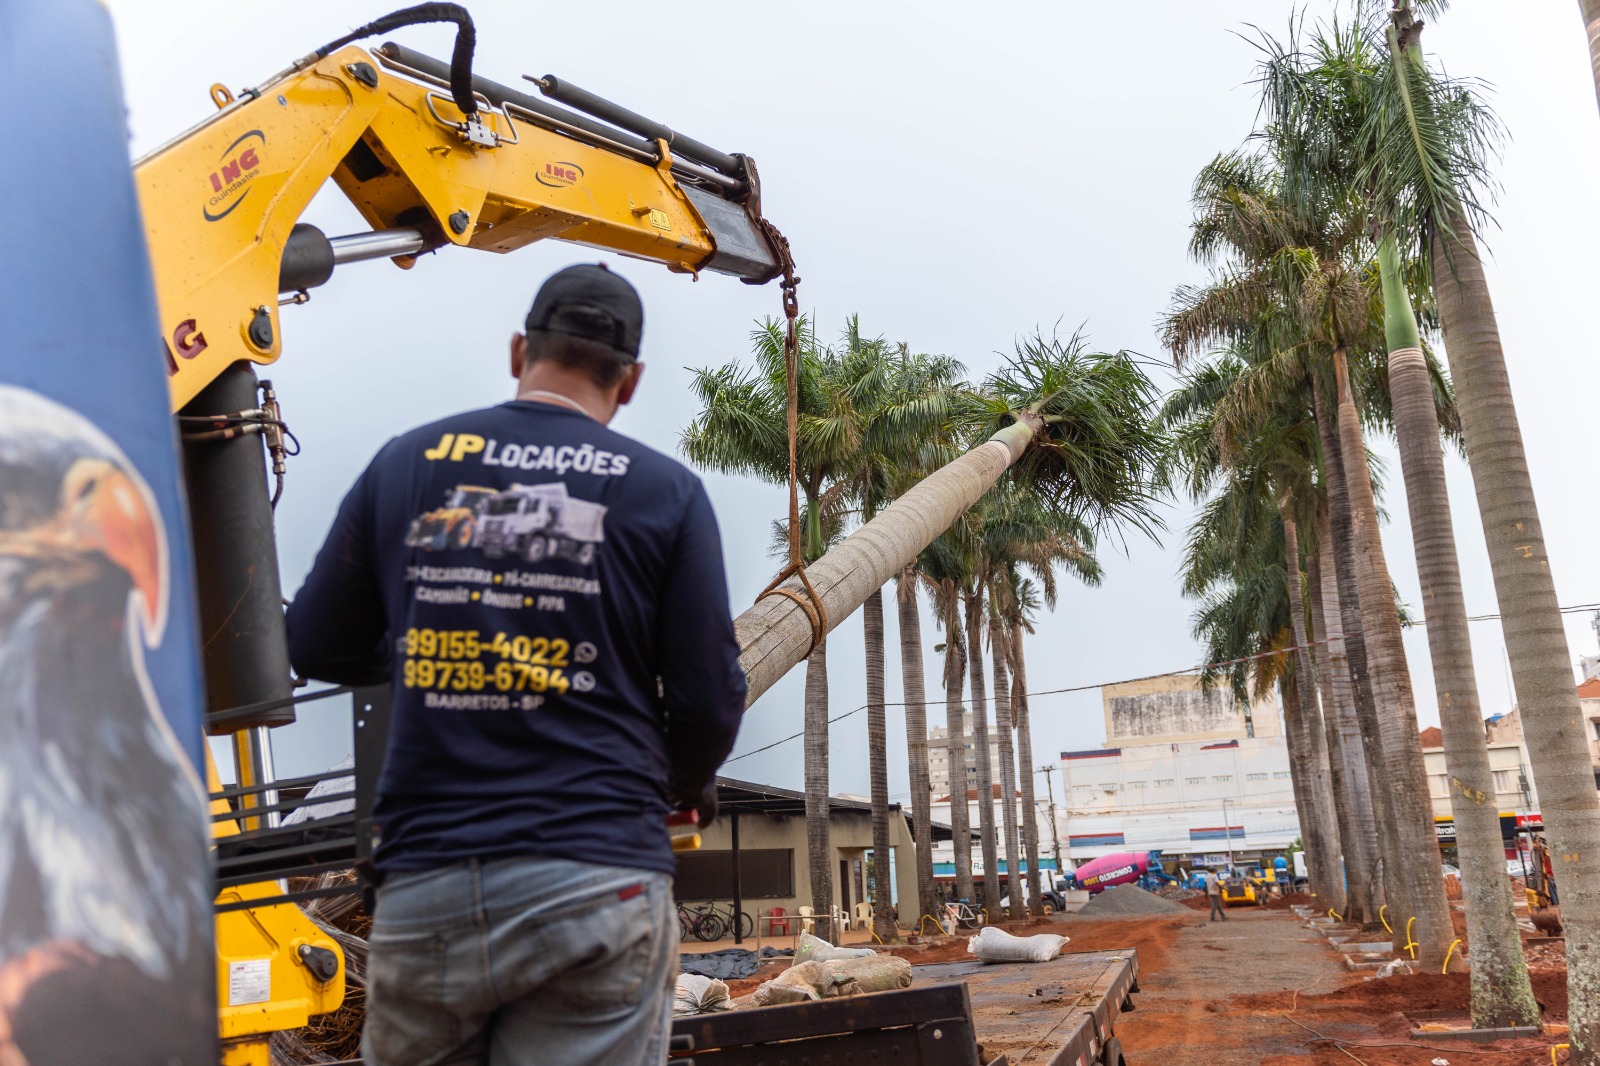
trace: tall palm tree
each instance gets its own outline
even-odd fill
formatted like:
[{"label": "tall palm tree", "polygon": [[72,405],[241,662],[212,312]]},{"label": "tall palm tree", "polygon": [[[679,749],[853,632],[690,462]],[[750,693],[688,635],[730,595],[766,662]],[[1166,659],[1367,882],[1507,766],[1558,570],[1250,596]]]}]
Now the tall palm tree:
[{"label": "tall palm tree", "polygon": [[936,617],[945,635],[943,645],[946,724],[946,763],[949,769],[949,796],[951,812],[955,890],[957,899],[974,899],[974,885],[972,873],[970,811],[967,797],[969,786],[966,769],[967,721],[963,693],[967,656],[960,618],[959,582],[962,574],[962,554],[952,531],[947,531],[921,554],[918,569],[933,602]]},{"label": "tall palm tree", "polygon": [[983,646],[984,628],[985,589],[977,572],[974,549],[968,546],[961,601],[969,660],[968,678],[970,695],[971,734],[976,766],[975,784],[978,804],[978,824],[983,865],[983,906],[991,918],[998,918],[1000,901],[994,771],[989,742],[989,718]]},{"label": "tall palm tree", "polygon": [[[949,454],[948,442],[962,406],[958,385],[962,367],[952,359],[912,355],[903,344],[891,351],[882,339],[863,339],[858,318],[851,316],[844,335],[842,358],[850,364],[876,366],[876,372],[858,377],[852,390],[855,406],[868,412],[860,447],[846,481],[865,521],[871,521],[893,496],[919,478],[907,474],[908,465],[920,475]],[[867,709],[872,849],[880,870],[891,868],[889,817],[882,588],[869,595],[862,607],[867,675]],[[874,880],[873,921],[875,934],[886,943],[898,934],[887,874]],[[921,807],[926,821],[929,803],[924,786]]]},{"label": "tall palm tree", "polygon": [[932,861],[932,834],[927,713],[921,622],[918,590],[920,580],[915,566],[903,569],[896,582],[902,680],[904,692],[909,784],[911,789],[913,836],[916,852],[918,923],[923,915],[936,915],[937,901]]},{"label": "tall palm tree", "polygon": [[[1185,592],[1206,598],[1213,610],[1202,619],[1210,650],[1226,660],[1291,643],[1297,648],[1291,663],[1267,663],[1255,672],[1258,692],[1275,677],[1282,693],[1293,786],[1314,891],[1343,911],[1341,843],[1335,810],[1327,742],[1307,648],[1299,574],[1298,511],[1311,512],[1317,440],[1302,407],[1273,410],[1247,427],[1218,421],[1213,403],[1225,395],[1247,367],[1243,359],[1226,354],[1190,371],[1168,399],[1157,421],[1169,432],[1169,456],[1163,468],[1163,482],[1173,487],[1180,483],[1195,500],[1208,500],[1192,532],[1185,567]],[[1256,568],[1283,578],[1283,589],[1257,588]],[[1242,692],[1247,670],[1240,664],[1234,686]]]},{"label": "tall palm tree", "polygon": [[[809,320],[799,323],[797,481],[803,496],[801,544],[807,563],[820,559],[829,545],[828,526],[838,521],[852,486],[849,478],[878,409],[885,377],[877,351],[848,343],[841,353],[819,343]],[[784,431],[787,390],[783,324],[767,319],[752,332],[754,368],[732,362],[720,368],[697,370],[693,388],[704,407],[684,432],[680,446],[693,463],[724,472],[750,474],[771,482],[786,483],[789,475],[787,438]],[[829,834],[829,750],[826,640],[821,640],[807,659],[804,737],[807,833],[812,905],[820,913],[830,913],[834,905],[832,855]],[[846,337],[859,332],[852,319]],[[880,600],[879,661],[881,667],[881,604]]]},{"label": "tall palm tree", "polygon": [[[978,543],[978,578],[987,599],[987,625],[993,667],[1002,816],[1005,820],[1006,853],[1011,917],[1024,917],[1019,826],[1016,812],[1017,774],[1010,678],[1012,618],[1020,616],[1021,608],[1016,598],[1019,568],[1026,568],[1039,580],[1047,601],[1053,608],[1057,589],[1055,567],[1067,567],[1089,582],[1098,581],[1102,573],[1092,554],[1093,532],[1072,513],[1048,506],[1012,485],[1001,485],[985,502],[983,531]],[[1031,763],[1025,767],[1031,779]]]},{"label": "tall palm tree", "polygon": [[1017,577],[1013,568],[1012,611],[1009,618],[1009,640],[1012,686],[1011,707],[1017,742],[1023,842],[1027,873],[1028,898],[1033,915],[1042,917],[1044,900],[1040,873],[1040,841],[1037,818],[1037,806],[1023,636],[1034,632],[1032,619],[1039,606],[1038,594],[1032,582]]},{"label": "tall palm tree", "polygon": [[1366,925],[1381,913],[1382,904],[1376,812],[1372,799],[1374,791],[1350,677],[1337,582],[1332,561],[1323,565],[1324,552],[1332,554],[1331,524],[1325,491],[1319,491],[1316,514],[1316,550],[1305,556],[1311,603],[1311,631],[1316,642],[1313,652],[1324,709],[1332,782],[1336,799],[1339,829],[1344,856],[1346,907],[1338,913],[1355,925]]},{"label": "tall palm tree", "polygon": [[1394,233],[1428,252],[1435,298],[1452,369],[1466,447],[1483,524],[1524,731],[1552,842],[1563,859],[1561,884],[1569,979],[1572,1062],[1600,1063],[1600,811],[1568,658],[1568,650],[1497,324],[1476,241],[1476,229],[1486,218],[1479,198],[1499,127],[1464,84],[1447,80],[1429,69],[1419,46],[1422,26],[1405,0],[1397,0],[1384,34],[1390,62],[1375,86],[1368,169],[1379,200],[1392,208]]}]

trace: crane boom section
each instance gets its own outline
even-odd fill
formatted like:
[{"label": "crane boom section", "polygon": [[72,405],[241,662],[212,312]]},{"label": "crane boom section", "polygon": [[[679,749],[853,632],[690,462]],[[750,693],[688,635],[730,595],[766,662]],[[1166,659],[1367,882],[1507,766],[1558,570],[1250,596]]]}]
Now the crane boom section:
[{"label": "crane boom section", "polygon": [[[395,73],[365,50],[352,45],[233,100],[217,87],[219,113],[137,162],[135,172],[156,283],[173,409],[179,409],[234,362],[273,363],[281,353],[280,272],[302,213],[331,178],[376,231],[415,231],[417,251],[454,245],[504,253],[544,238],[574,242],[663,264],[675,271],[721,270],[759,281],[771,276],[777,259],[759,232],[753,167],[745,183],[684,183],[665,141],[656,141],[654,157],[594,135],[581,140],[509,101],[497,107],[480,95],[478,115],[468,117],[421,72]],[[402,268],[414,265],[415,253],[393,257]],[[748,254],[718,256],[720,242]],[[727,185],[740,185],[742,200],[728,200]]]}]

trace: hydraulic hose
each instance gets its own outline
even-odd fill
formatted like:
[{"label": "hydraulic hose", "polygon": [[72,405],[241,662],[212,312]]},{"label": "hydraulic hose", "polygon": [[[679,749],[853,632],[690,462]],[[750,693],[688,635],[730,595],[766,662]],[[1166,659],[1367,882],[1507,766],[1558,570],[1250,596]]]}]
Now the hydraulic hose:
[{"label": "hydraulic hose", "polygon": [[478,108],[472,89],[472,60],[475,48],[475,26],[467,10],[457,3],[437,2],[420,4],[385,15],[324,45],[313,53],[316,59],[324,58],[339,48],[358,40],[387,33],[399,28],[415,25],[445,22],[453,23],[458,27],[450,65],[449,79],[453,101],[465,117],[475,114]]}]

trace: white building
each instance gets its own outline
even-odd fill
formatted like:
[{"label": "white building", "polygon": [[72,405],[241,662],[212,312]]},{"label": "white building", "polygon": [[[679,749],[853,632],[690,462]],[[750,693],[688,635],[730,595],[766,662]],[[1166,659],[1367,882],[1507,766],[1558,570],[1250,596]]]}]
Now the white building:
[{"label": "white building", "polygon": [[1057,824],[1065,856],[1073,865],[1110,852],[1160,850],[1167,866],[1223,865],[1230,860],[1259,860],[1281,852],[1300,835],[1281,715],[1275,703],[1241,704],[1223,686],[1202,690],[1198,677],[1181,676],[1110,686],[1102,690],[1107,740],[1102,747],[1061,753],[1062,790]]},{"label": "white building", "polygon": [[[929,773],[930,787],[935,797],[947,796],[952,790],[947,745],[948,731],[945,726],[935,726],[929,733]],[[967,787],[972,789],[977,787],[977,766],[976,751],[971,732],[971,712],[963,715],[966,734],[963,739],[964,758]],[[990,766],[996,768],[994,780],[999,780],[998,769],[1000,762],[998,739],[991,729],[990,748]]]},{"label": "white building", "polygon": [[[1006,840],[1015,832],[1019,862],[1026,871],[1026,857],[1022,827],[1023,809],[1020,792],[1014,794],[1009,821],[1004,817],[1001,786],[997,783],[992,786],[992,804],[996,814],[997,869],[1004,880],[1008,872]],[[1052,836],[1048,802],[1041,797],[1036,803],[1036,824],[1039,837],[1038,846],[1041,870],[1054,870],[1054,841]],[[977,838],[980,822],[979,791],[974,788],[967,791],[968,825],[974,838],[971,844],[971,861],[974,878],[981,878],[984,873],[982,850]],[[937,880],[948,881],[954,878],[954,845],[947,835],[944,840],[935,842],[931,852]],[[950,793],[935,793],[931,807],[931,819],[935,824],[950,826],[953,797]]]}]

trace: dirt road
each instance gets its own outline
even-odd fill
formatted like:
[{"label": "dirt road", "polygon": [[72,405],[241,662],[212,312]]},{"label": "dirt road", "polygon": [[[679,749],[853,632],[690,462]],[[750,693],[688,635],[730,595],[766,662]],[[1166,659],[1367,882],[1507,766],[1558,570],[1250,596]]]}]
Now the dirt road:
[{"label": "dirt road", "polygon": [[[1329,1066],[1348,1063],[1418,1065],[1444,1060],[1457,1066],[1493,1063],[1526,1066],[1550,1062],[1549,1046],[1564,1038],[1552,1036],[1488,1045],[1445,1043],[1429,1046],[1413,1040],[1401,1010],[1466,1006],[1466,975],[1420,975],[1371,980],[1347,971],[1324,938],[1305,928],[1287,910],[1230,909],[1228,921],[1211,923],[1201,914],[1156,919],[1090,920],[1067,916],[1060,930],[1074,937],[1069,951],[1134,945],[1141,955],[1140,993],[1133,997],[1137,1009],[1120,1020],[1117,1031],[1131,1066],[1219,1066],[1224,1063],[1260,1063],[1266,1066]],[[1565,994],[1545,996],[1535,981],[1551,1020],[1564,1021]]]}]

